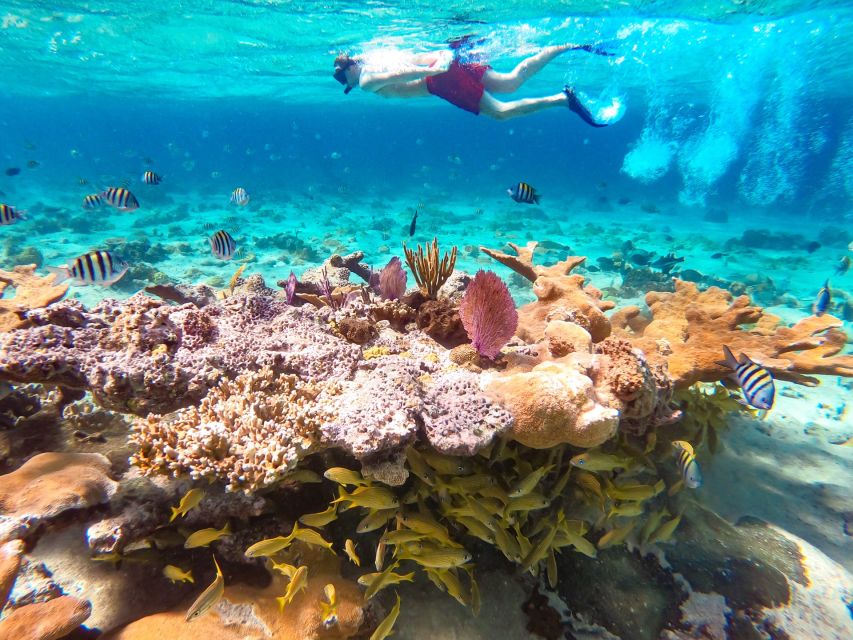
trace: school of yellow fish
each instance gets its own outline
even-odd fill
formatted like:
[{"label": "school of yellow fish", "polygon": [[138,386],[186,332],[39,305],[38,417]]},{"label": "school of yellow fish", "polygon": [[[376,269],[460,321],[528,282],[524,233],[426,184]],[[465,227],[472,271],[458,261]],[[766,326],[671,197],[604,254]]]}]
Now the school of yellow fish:
[{"label": "school of yellow fish", "polygon": [[[648,437],[644,451],[633,450],[626,439],[610,452],[593,449],[573,456],[566,445],[539,452],[506,440],[498,440],[472,458],[451,457],[411,445],[406,451],[407,468],[411,477],[403,492],[369,481],[358,471],[341,467],[329,468],[323,477],[336,485],[337,497],[322,511],[302,515],[287,533],[255,542],[244,550],[246,558],[263,558],[269,570],[287,578],[287,585],[277,600],[282,611],[307,587],[312,575],[298,548],[306,544],[347,559],[356,568],[373,563],[358,579],[367,601],[388,587],[415,580],[418,573],[477,615],[480,608],[480,591],[474,574],[473,555],[463,544],[467,535],[493,546],[524,571],[543,576],[553,589],[559,582],[557,556],[568,548],[593,558],[600,550],[628,542],[639,546],[668,542],[682,519],[667,509],[667,497],[694,484],[697,463],[691,453],[689,469],[676,454],[669,463],[676,472],[669,486],[658,475],[658,465],[650,459],[657,443],[654,434]],[[95,558],[112,562],[129,561],[141,553],[156,551],[171,534],[186,549],[204,548],[232,534],[228,521],[222,527],[190,531],[166,527],[149,544],[124,555],[114,554]],[[224,577],[214,557],[215,579],[195,600],[185,616],[189,622],[214,608],[224,592]],[[337,594],[333,584],[325,584],[318,609],[325,627],[337,624]],[[183,517],[202,502],[206,492],[194,487],[173,507],[170,522]],[[354,525],[353,534],[338,546],[318,531],[339,518]],[[382,640],[391,634],[400,609],[399,595],[395,606],[379,625],[370,640]],[[169,564],[161,572],[172,582],[195,583],[191,571]],[[310,484],[324,481],[310,470],[298,470],[287,479]],[[678,441],[674,446],[679,451],[690,444]]]}]

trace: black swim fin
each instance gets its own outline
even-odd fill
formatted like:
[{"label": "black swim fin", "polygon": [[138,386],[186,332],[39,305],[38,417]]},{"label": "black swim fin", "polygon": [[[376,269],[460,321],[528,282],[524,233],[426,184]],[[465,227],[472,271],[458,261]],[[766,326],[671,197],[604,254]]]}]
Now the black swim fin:
[{"label": "black swim fin", "polygon": [[582,120],[591,126],[599,128],[607,126],[607,124],[602,124],[595,121],[591,113],[580,101],[572,88],[566,85],[563,90],[568,99],[568,105],[571,110],[580,116]]}]

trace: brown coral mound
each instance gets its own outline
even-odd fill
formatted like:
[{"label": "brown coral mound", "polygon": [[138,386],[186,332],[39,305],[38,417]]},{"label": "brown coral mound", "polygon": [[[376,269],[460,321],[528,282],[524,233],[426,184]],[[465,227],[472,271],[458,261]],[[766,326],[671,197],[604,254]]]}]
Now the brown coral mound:
[{"label": "brown coral mound", "polygon": [[616,434],[619,418],[618,411],[600,404],[591,378],[575,362],[549,361],[537,365],[531,370],[507,374],[494,378],[488,389],[513,416],[512,437],[523,445],[539,449],[550,448],[563,443],[579,447],[592,447],[600,445]]},{"label": "brown coral mound", "polygon": [[440,344],[449,348],[468,342],[468,337],[461,320],[457,305],[447,298],[441,298],[437,300],[428,300],[418,307],[416,322],[418,327]]},{"label": "brown coral mound", "polygon": [[135,422],[132,439],[141,449],[130,460],[146,471],[166,472],[176,476],[188,474],[195,478],[219,479],[227,482],[227,488],[255,490],[275,483],[301,459],[319,447],[321,425],[333,419],[331,405],[316,400],[323,387],[321,383],[307,384],[294,375],[277,374],[267,367],[255,373],[246,373],[233,380],[224,380],[203,399],[199,406],[180,410],[168,416],[151,415]]},{"label": "brown coral mound", "polygon": [[[47,601],[24,605],[7,613],[0,621],[0,638],[12,640],[57,640],[64,637],[80,626],[91,614],[91,603],[68,596],[62,596]],[[0,547],[0,612],[14,584],[21,563],[23,544],[17,540]]]},{"label": "brown coral mound", "polygon": [[[61,299],[68,290],[68,284],[53,285],[54,276],[40,277],[35,274],[36,264],[15,266],[12,271],[0,270],[0,333],[32,325],[26,317],[26,312],[35,309],[45,307]],[[15,288],[15,294],[13,298],[7,299],[3,298],[4,291],[10,287]]]},{"label": "brown coral mound", "polygon": [[571,274],[572,270],[585,261],[586,257],[572,256],[551,266],[533,265],[533,255],[538,242],[530,242],[524,247],[510,243],[514,255],[480,246],[481,251],[533,282],[533,289],[538,301],[522,306],[519,310],[519,323],[516,335],[527,343],[539,342],[544,336],[545,326],[552,320],[566,320],[581,326],[589,332],[594,342],[598,342],[610,335],[611,325],[604,312],[614,307],[614,303],[602,300],[602,292],[591,286],[584,286],[585,277]]},{"label": "brown coral mound", "polygon": [[373,323],[366,319],[352,316],[346,316],[337,323],[337,328],[344,339],[351,343],[362,345],[367,343],[377,335],[377,331]]},{"label": "brown coral mound", "polygon": [[736,298],[716,286],[700,292],[694,283],[676,280],[674,293],[649,292],[645,298],[652,317],[650,321],[642,318],[639,307],[626,307],[612,317],[614,330],[645,352],[651,363],[667,363],[669,375],[677,388],[685,388],[699,381],[707,382],[720,381],[731,374],[730,369],[718,363],[723,359],[723,345],[728,345],[735,354],[743,353],[770,370],[776,378],[810,386],[819,384],[812,375],[828,375],[853,376],[853,355],[838,355],[846,344],[847,336],[841,328],[842,322],[830,315],[808,317],[789,327],[777,317],[752,304],[745,294]]},{"label": "brown coral mound", "polygon": [[86,508],[108,502],[117,489],[118,484],[109,478],[110,461],[102,454],[72,453],[43,453],[33,457],[17,470],[0,477],[0,538],[22,537],[39,523],[72,509]]}]

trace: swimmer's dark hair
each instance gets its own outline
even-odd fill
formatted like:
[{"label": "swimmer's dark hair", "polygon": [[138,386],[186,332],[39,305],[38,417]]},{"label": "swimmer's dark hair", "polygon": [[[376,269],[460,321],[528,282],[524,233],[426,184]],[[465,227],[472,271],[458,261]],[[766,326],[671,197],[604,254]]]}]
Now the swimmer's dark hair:
[{"label": "swimmer's dark hair", "polygon": [[344,93],[347,94],[354,88],[350,86],[347,83],[345,72],[348,68],[359,63],[357,59],[352,57],[347,53],[340,53],[335,59],[334,64],[335,70],[333,76],[338,82],[345,86]]}]

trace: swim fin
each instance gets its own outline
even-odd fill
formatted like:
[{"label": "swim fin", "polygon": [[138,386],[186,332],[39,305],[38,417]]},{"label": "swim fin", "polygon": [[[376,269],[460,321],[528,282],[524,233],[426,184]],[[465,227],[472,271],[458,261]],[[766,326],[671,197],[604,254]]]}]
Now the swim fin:
[{"label": "swim fin", "polygon": [[580,101],[572,88],[566,85],[563,90],[568,99],[568,105],[571,111],[572,111],[579,115],[583,121],[592,126],[598,128],[607,126],[607,124],[601,124],[595,121],[591,113]]}]

